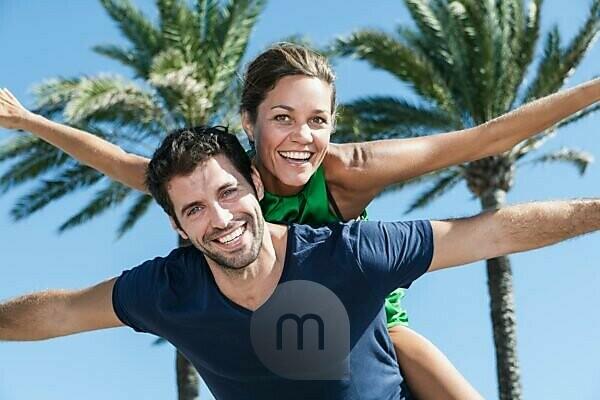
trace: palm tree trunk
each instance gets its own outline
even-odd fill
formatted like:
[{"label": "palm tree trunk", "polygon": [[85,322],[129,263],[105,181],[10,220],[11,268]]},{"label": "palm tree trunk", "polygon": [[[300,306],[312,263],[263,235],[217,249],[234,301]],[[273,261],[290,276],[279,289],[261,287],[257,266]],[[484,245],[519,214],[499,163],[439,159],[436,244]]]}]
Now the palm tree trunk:
[{"label": "palm tree trunk", "polygon": [[[199,376],[194,366],[178,351],[176,351],[176,371],[178,394],[178,400],[195,400],[199,399]],[[189,246],[190,242],[179,237],[178,247]]]},{"label": "palm tree trunk", "polygon": [[[507,255],[487,260],[488,289],[490,298],[490,303],[496,358],[496,364],[499,394],[500,400],[517,400],[522,398],[522,389],[520,379],[520,369],[517,355],[516,326],[516,319],[513,290],[513,281],[510,261]],[[497,209],[504,205],[506,194],[505,190],[497,189],[481,196],[480,200],[484,210]]]},{"label": "palm tree trunk", "polygon": [[199,399],[199,377],[197,372],[191,363],[178,351],[176,351],[176,370],[177,376],[178,400],[194,400]]}]

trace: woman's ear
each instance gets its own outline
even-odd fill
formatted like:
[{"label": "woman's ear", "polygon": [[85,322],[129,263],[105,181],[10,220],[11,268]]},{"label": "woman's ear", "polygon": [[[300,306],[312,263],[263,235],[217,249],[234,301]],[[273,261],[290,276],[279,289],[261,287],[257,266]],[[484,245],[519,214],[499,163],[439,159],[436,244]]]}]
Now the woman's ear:
[{"label": "woman's ear", "polygon": [[254,131],[254,124],[251,117],[249,112],[247,111],[242,111],[241,116],[241,121],[243,129],[245,132],[248,138],[251,142],[255,142]]},{"label": "woman's ear", "polygon": [[180,228],[174,218],[170,216],[169,218],[172,228],[185,240],[189,240],[189,238],[187,234]]},{"label": "woman's ear", "polygon": [[254,186],[255,187],[257,196],[259,201],[263,199],[264,197],[264,187],[258,171],[254,165],[253,164],[251,175]]}]

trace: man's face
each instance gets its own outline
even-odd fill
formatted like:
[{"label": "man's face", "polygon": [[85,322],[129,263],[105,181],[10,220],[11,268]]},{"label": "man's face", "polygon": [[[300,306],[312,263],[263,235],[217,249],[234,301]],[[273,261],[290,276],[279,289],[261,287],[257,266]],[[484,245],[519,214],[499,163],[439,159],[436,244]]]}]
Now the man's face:
[{"label": "man's face", "polygon": [[[178,231],[184,238],[189,240],[210,259],[223,268],[241,270],[256,260],[261,248],[264,230],[264,220],[257,197],[252,186],[236,169],[226,156],[217,155],[198,165],[190,175],[173,177],[168,184],[167,190],[181,227]],[[253,180],[259,195],[262,196],[262,184],[255,170]]]}]

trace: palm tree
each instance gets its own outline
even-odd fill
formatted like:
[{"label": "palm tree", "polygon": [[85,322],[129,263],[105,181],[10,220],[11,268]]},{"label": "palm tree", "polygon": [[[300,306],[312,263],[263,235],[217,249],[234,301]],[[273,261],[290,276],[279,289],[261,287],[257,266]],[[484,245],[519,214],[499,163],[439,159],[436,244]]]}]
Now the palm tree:
[{"label": "palm tree", "polygon": [[[600,0],[593,0],[587,18],[573,39],[564,44],[557,26],[550,30],[544,41],[543,54],[528,85],[524,79],[534,60],[534,54],[540,33],[540,17],[542,0],[530,0],[526,11],[522,0],[404,0],[416,28],[399,26],[394,34],[373,30],[361,30],[336,41],[334,47],[342,56],[353,56],[389,73],[410,85],[421,101],[419,105],[394,96],[374,96],[359,99],[344,106],[338,128],[340,140],[373,139],[422,135],[426,132],[462,129],[481,124],[522,104],[557,91],[584,58],[600,28]],[[430,175],[419,180],[433,180],[433,185],[414,201],[409,211],[428,204],[462,181],[466,181],[468,188],[479,200],[484,210],[501,207],[512,185],[516,166],[523,162],[559,128],[575,121],[600,108],[595,105],[548,131],[518,145],[503,154],[473,162]],[[487,270],[500,399],[521,399],[520,371],[516,351],[516,325],[510,261],[508,256],[487,260]],[[591,159],[586,153],[569,149],[563,149],[557,152],[530,158],[529,162],[560,161],[574,163],[582,174]]]},{"label": "palm tree", "polygon": [[[175,128],[229,120],[238,96],[237,74],[248,43],[251,31],[264,7],[265,0],[233,0],[224,3],[218,0],[197,0],[192,8],[186,0],[157,0],[158,23],[153,23],[128,0],[101,0],[102,5],[128,42],[126,46],[105,45],[95,46],[94,51],[126,66],[131,70],[134,80],[112,75],[87,76],[49,80],[36,88],[37,113],[96,134],[139,154],[149,155],[164,134]],[[58,227],[60,232],[83,224],[114,206],[127,204],[128,208],[118,231],[119,237],[135,225],[151,204],[151,197],[131,190],[119,183],[110,181],[94,170],[79,164],[63,153],[35,137],[22,135],[11,139],[0,151],[0,162],[14,161],[0,179],[0,191],[5,192],[26,182],[36,181],[34,188],[20,198],[10,212],[16,221],[27,217],[51,203],[84,188],[98,188],[92,200]],[[198,378],[193,366],[178,352],[176,362],[179,399],[194,399],[198,397]]]}]

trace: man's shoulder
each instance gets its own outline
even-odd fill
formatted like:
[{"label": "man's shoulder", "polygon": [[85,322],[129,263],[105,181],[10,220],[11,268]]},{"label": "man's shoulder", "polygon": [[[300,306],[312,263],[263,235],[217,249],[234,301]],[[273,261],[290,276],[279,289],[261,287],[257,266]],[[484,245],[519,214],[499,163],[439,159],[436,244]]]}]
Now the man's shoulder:
[{"label": "man's shoulder", "polygon": [[183,246],[174,249],[168,254],[164,256],[160,256],[147,260],[135,267],[129,270],[129,272],[134,272],[152,279],[156,279],[179,276],[187,272],[197,270],[202,268],[193,268],[193,266],[201,266],[205,261],[204,256],[193,246]]}]

